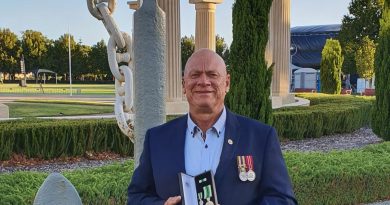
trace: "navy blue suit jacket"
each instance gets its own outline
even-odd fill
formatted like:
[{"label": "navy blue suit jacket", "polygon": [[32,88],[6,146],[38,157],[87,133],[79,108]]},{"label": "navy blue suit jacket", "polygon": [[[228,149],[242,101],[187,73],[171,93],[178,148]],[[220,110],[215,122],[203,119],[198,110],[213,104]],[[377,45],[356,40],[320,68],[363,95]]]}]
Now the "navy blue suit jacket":
[{"label": "navy blue suit jacket", "polygon": [[[295,199],[285,163],[283,158],[275,129],[259,122],[242,116],[237,115],[227,110],[225,134],[224,142],[219,164],[215,176],[215,181],[217,192],[218,201],[220,205],[260,205],[297,204]],[[188,114],[160,126],[148,130],[146,134],[143,153],[140,158],[140,164],[135,170],[130,184],[128,188],[128,205],[163,205],[166,200],[170,197],[180,195],[180,190],[178,177],[178,173],[185,172],[184,152],[185,138]],[[251,182],[247,181],[243,182],[239,180],[236,156],[253,155],[254,169],[257,178]],[[228,144],[228,139],[232,140],[234,144]]]}]

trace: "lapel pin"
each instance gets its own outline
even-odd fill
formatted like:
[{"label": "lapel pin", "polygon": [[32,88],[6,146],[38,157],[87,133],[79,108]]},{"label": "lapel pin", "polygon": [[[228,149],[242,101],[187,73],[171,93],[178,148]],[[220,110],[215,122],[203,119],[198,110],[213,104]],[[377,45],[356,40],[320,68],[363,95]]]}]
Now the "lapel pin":
[{"label": "lapel pin", "polygon": [[232,145],[233,144],[233,140],[229,139],[228,140],[228,144]]}]

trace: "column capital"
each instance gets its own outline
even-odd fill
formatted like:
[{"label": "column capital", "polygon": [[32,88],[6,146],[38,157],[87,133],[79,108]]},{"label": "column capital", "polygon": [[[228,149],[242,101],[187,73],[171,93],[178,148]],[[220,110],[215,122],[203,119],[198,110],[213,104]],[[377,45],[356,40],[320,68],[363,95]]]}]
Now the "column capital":
[{"label": "column capital", "polygon": [[130,9],[134,10],[138,10],[139,8],[139,1],[128,1],[127,4],[128,4]]},{"label": "column capital", "polygon": [[223,0],[189,0],[189,3],[192,4],[207,3],[219,4],[223,3]]}]

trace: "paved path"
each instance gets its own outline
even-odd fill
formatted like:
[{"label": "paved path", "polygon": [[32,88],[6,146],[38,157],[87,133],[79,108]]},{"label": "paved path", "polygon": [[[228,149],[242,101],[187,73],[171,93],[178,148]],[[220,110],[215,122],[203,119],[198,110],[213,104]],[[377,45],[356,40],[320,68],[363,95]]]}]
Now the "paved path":
[{"label": "paved path", "polygon": [[379,202],[368,204],[366,205],[390,205],[390,201],[381,201],[383,202]]},{"label": "paved path", "polygon": [[16,100],[27,99],[27,100],[34,99],[38,99],[63,100],[78,100],[85,101],[106,102],[111,102],[113,103],[115,101],[114,96],[108,95],[75,95],[71,96],[67,95],[39,95],[41,94],[33,95],[28,95],[8,94],[0,94],[0,103],[3,102],[12,102]]}]

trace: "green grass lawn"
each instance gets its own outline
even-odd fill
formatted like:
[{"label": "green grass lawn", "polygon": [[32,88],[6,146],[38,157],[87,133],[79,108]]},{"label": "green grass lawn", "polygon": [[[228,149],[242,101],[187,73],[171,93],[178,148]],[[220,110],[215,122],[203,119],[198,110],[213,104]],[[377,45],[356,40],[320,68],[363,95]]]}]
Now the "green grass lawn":
[{"label": "green grass lawn", "polygon": [[[39,84],[28,84],[27,87],[21,87],[17,84],[0,84],[0,93],[15,94],[70,94],[70,88],[69,84],[42,84],[42,88]],[[76,84],[72,84],[72,93],[75,95],[113,95],[115,92],[115,88],[114,84]]]},{"label": "green grass lawn", "polygon": [[115,110],[113,105],[99,105],[81,104],[83,103],[77,104],[69,104],[47,103],[33,103],[15,102],[13,103],[5,103],[9,108],[10,117],[35,117],[58,116],[83,115],[96,114],[111,113]]},{"label": "green grass lawn", "polygon": [[[363,204],[387,199],[390,195],[390,187],[388,186],[390,181],[390,142],[386,142],[378,144],[371,145],[364,148],[351,150],[335,151],[327,153],[315,152],[304,153],[296,152],[283,152],[293,185],[294,191],[299,204],[308,205],[326,204],[329,205],[352,204]],[[123,164],[118,163],[97,168],[88,169],[63,172],[64,176],[69,179],[79,193],[84,204],[125,204],[127,199],[126,191],[133,172],[133,160],[128,160]],[[20,171],[8,174],[0,174],[0,197],[4,204],[32,204],[36,193],[47,175],[47,173],[26,171]]]}]

